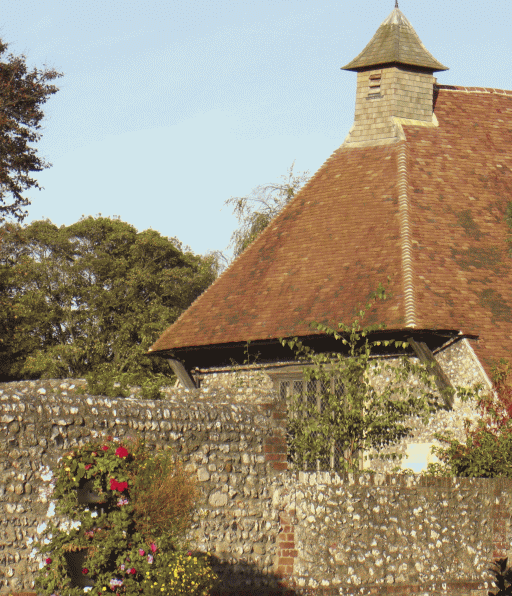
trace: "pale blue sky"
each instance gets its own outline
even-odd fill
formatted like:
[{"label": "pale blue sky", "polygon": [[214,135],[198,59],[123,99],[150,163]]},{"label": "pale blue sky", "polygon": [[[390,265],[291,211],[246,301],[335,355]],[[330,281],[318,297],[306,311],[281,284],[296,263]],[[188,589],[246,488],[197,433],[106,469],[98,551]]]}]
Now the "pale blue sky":
[{"label": "pale blue sky", "polygon": [[[150,227],[167,236],[175,236],[197,253],[225,249],[237,221],[223,204],[226,198],[248,194],[255,185],[277,181],[296,159],[295,170],[315,172],[344,139],[353,121],[356,74],[339,70],[360,52],[394,7],[394,0],[185,0],[44,0],[1,0],[0,5],[0,36],[15,54],[25,53],[31,66],[47,65],[65,73],[58,83],[62,89],[46,103],[43,139],[38,145],[40,154],[54,165],[38,177],[45,190],[28,194],[33,201],[26,222],[46,216],[58,225],[75,223],[82,215],[118,215],[141,231]],[[512,89],[512,0],[446,0],[440,1],[400,0],[400,7],[429,51],[451,70],[437,74],[439,83]]]}]

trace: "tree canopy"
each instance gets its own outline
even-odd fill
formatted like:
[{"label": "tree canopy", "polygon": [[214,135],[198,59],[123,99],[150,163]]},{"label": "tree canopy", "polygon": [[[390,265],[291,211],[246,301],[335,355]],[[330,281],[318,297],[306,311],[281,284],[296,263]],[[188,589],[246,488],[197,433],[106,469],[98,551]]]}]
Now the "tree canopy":
[{"label": "tree canopy", "polygon": [[157,338],[209,285],[216,278],[216,263],[214,257],[202,257],[184,250],[178,239],[162,237],[157,231],[149,230],[138,233],[134,227],[117,219],[88,217],[72,225],[58,227],[48,220],[34,222],[27,226],[6,223],[2,229],[4,240],[0,247],[0,279],[3,307],[0,317],[0,349],[3,353],[0,375],[5,379],[83,377],[88,375],[132,382],[171,374],[167,362],[161,358],[144,356],[148,348]]},{"label": "tree canopy", "polygon": [[[41,188],[36,180],[31,177],[31,173],[41,171],[51,165],[37,155],[37,150],[29,144],[38,141],[41,137],[41,121],[44,116],[42,106],[50,96],[57,92],[58,88],[50,82],[63,75],[52,69],[38,69],[28,70],[25,55],[17,56],[10,54],[6,60],[0,60],[0,224],[11,218],[21,222],[28,213],[22,209],[30,203],[22,193],[31,188]],[[0,40],[0,58],[7,52],[8,45]]]},{"label": "tree canopy", "polygon": [[242,253],[267,226],[270,222],[297,193],[310,178],[308,171],[294,175],[293,170],[295,161],[293,162],[287,174],[280,176],[285,182],[261,185],[253,189],[247,197],[232,197],[226,200],[225,204],[234,206],[233,211],[238,220],[239,226],[233,233],[230,244],[233,248],[235,257]]}]

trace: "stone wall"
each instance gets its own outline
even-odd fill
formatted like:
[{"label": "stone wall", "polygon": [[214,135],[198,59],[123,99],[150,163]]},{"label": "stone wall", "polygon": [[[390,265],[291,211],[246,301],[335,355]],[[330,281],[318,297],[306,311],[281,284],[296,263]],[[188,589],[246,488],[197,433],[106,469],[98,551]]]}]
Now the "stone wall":
[{"label": "stone wall", "polygon": [[194,548],[214,553],[223,592],[264,594],[278,591],[285,585],[294,593],[349,594],[360,588],[377,595],[392,587],[397,595],[422,585],[422,593],[432,596],[443,593],[443,583],[457,596],[459,588],[486,594],[482,576],[493,556],[507,555],[510,542],[510,484],[487,480],[460,482],[385,475],[338,476],[334,474],[295,474],[286,469],[286,411],[266,377],[260,375],[261,385],[236,382],[227,387],[225,375],[210,371],[209,381],[196,391],[168,388],[164,401],[140,401],[134,388],[131,398],[115,399],[74,393],[83,381],[18,382],[0,386],[0,593],[30,591],[39,562],[31,547],[54,510],[51,501],[51,472],[64,452],[102,433],[122,438],[140,433],[151,447],[170,443],[201,483],[202,497],[190,536]]},{"label": "stone wall", "polygon": [[271,478],[286,468],[286,441],[282,426],[285,415],[274,402],[257,406],[239,403],[226,391],[221,398],[217,390],[205,393],[176,389],[167,391],[167,399],[154,402],[133,398],[115,399],[75,394],[76,386],[83,385],[83,381],[11,382],[0,387],[0,592],[30,590],[33,586],[33,577],[39,566],[39,559],[33,557],[32,545],[55,509],[50,502],[52,471],[64,452],[98,435],[111,435],[121,438],[140,434],[150,447],[171,444],[190,470],[196,474],[202,490],[202,497],[190,536],[194,547],[216,554],[224,586],[243,585],[257,575],[260,586],[277,586],[277,578],[272,576],[279,523],[278,515],[271,507]]},{"label": "stone wall", "polygon": [[398,594],[448,594],[452,596],[487,594],[486,587],[491,587],[487,570],[491,557],[508,557],[512,536],[509,516],[512,504],[512,479],[434,479],[417,476],[368,474],[339,476],[332,473],[300,473],[287,473],[274,491],[274,506],[279,509],[281,524],[287,535],[279,535],[280,571],[291,574],[298,588],[314,590],[323,588],[323,594],[363,595]]}]

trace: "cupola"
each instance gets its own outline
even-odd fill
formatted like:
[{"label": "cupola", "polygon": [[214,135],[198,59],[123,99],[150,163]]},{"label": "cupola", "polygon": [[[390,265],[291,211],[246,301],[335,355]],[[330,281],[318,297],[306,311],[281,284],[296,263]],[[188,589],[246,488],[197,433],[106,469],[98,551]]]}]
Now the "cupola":
[{"label": "cupola", "polygon": [[413,28],[396,4],[395,8],[382,24],[362,52],[342,69],[357,72],[357,82],[356,103],[354,124],[345,140],[344,146],[365,146],[392,143],[404,138],[401,124],[432,126],[437,124],[433,111],[434,79],[433,72],[449,70],[435,59],[424,46]]}]

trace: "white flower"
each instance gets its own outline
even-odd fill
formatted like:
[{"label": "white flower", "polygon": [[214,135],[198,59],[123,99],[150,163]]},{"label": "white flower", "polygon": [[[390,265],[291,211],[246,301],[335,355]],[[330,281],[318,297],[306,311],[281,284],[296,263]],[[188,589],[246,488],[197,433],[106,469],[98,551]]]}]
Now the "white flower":
[{"label": "white flower", "polygon": [[90,586],[86,587],[82,590],[85,592],[88,592],[93,588]]},{"label": "white flower", "polygon": [[96,511],[92,511],[90,514],[92,518],[96,518],[98,516],[98,512]]}]

